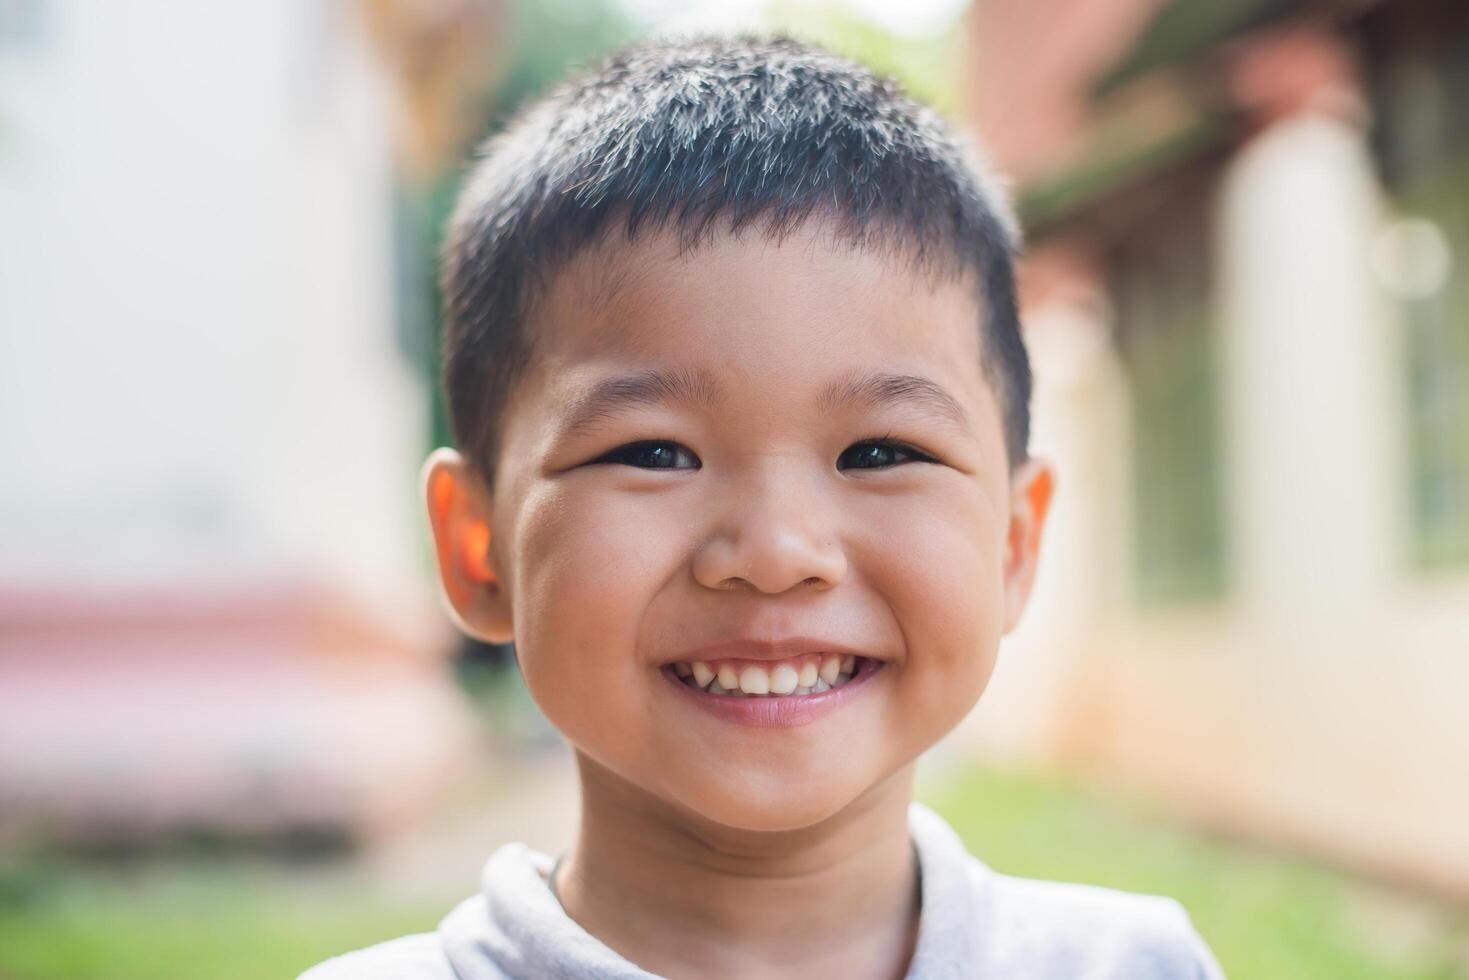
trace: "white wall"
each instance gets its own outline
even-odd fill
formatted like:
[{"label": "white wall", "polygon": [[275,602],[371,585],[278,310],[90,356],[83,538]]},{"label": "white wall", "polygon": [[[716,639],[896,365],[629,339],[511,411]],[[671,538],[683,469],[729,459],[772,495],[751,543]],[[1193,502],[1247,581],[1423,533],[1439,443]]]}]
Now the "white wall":
[{"label": "white wall", "polygon": [[308,577],[394,596],[420,564],[415,472],[426,436],[427,395],[394,341],[390,97],[347,5],[321,0],[261,0],[228,4],[170,0],[47,0],[32,32],[0,39],[0,585],[233,584],[241,580]]}]

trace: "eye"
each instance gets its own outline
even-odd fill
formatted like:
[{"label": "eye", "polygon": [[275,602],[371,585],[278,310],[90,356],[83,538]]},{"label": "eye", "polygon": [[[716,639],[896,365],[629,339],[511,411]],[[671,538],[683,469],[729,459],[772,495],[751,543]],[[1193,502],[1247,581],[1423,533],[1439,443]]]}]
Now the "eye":
[{"label": "eye", "polygon": [[689,450],[678,443],[667,441],[646,440],[627,444],[619,447],[589,462],[594,463],[615,463],[648,469],[697,469],[700,465],[698,458]]},{"label": "eye", "polygon": [[915,448],[894,440],[878,439],[858,442],[844,450],[837,460],[837,468],[864,469],[886,468],[910,462],[936,462],[933,458]]}]

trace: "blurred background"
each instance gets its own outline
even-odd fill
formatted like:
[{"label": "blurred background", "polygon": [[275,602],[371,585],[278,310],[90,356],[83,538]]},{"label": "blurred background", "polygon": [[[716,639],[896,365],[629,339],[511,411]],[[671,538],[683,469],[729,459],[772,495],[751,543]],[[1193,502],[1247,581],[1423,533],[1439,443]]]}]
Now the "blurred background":
[{"label": "blurred background", "polygon": [[1057,461],[1061,483],[1034,601],[973,717],[923,762],[921,791],[998,870],[1177,896],[1233,978],[1468,978],[1469,964],[1469,7],[1460,0],[869,0],[0,0],[0,978],[284,977],[343,950],[435,926],[506,839],[559,851],[576,820],[568,753],[527,699],[505,652],[460,642],[437,607],[415,477],[425,452],[447,438],[432,383],[437,331],[434,258],[444,218],[471,147],[567,68],[648,33],[750,27],[784,29],[864,60],[981,137],[1010,186],[1028,238],[1021,292],[1037,378],[1035,450]]}]

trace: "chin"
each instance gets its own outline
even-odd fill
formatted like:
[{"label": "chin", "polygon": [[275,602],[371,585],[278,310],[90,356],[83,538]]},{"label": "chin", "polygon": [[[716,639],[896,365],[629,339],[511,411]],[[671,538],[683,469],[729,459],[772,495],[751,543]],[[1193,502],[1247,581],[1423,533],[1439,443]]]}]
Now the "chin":
[{"label": "chin", "polygon": [[787,795],[764,801],[757,801],[747,797],[716,800],[701,800],[695,809],[706,820],[734,830],[771,833],[795,831],[818,825],[838,814],[849,801],[815,798],[794,798]]},{"label": "chin", "polygon": [[678,803],[708,821],[733,829],[754,832],[787,832],[813,827],[833,818],[857,800],[880,779],[863,779],[857,773],[839,779],[830,770],[817,778],[777,771],[738,772],[726,770],[721,773],[706,773],[693,785],[684,784],[676,794]]}]

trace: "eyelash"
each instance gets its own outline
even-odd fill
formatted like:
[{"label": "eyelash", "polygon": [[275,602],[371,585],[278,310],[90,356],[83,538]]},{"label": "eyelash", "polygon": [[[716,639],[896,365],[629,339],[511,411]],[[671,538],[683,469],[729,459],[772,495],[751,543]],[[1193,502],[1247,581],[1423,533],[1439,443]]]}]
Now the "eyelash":
[{"label": "eyelash", "polygon": [[[909,462],[936,463],[936,459],[906,442],[888,437],[862,440],[850,446],[840,455],[844,456],[853,449],[860,447],[879,447],[891,449],[908,456]],[[855,467],[862,469],[879,469],[892,468],[885,466],[875,467]],[[891,465],[897,466],[904,465],[900,462]]]},{"label": "eyelash", "polygon": [[[694,468],[698,468],[697,457],[683,446],[670,440],[643,440],[621,446],[589,462],[594,464],[607,463],[621,463],[644,469],[677,469],[681,467],[657,465],[641,466],[628,460],[635,454],[674,447],[676,451],[682,451],[695,460]],[[864,469],[884,469],[902,465],[906,462],[937,462],[934,458],[907,443],[888,437],[865,439],[852,444],[839,455],[837,463],[852,450],[861,447],[886,448],[905,455],[910,459],[885,466],[860,466],[851,468]]]},{"label": "eyelash", "polygon": [[[697,466],[697,457],[693,457],[693,453],[679,444],[670,440],[644,440],[623,445],[591,461],[592,464],[605,463],[625,463],[636,467],[637,464],[628,462],[627,457],[634,453],[672,447],[685,453],[694,458]],[[672,466],[638,466],[644,469],[677,469]]]}]

